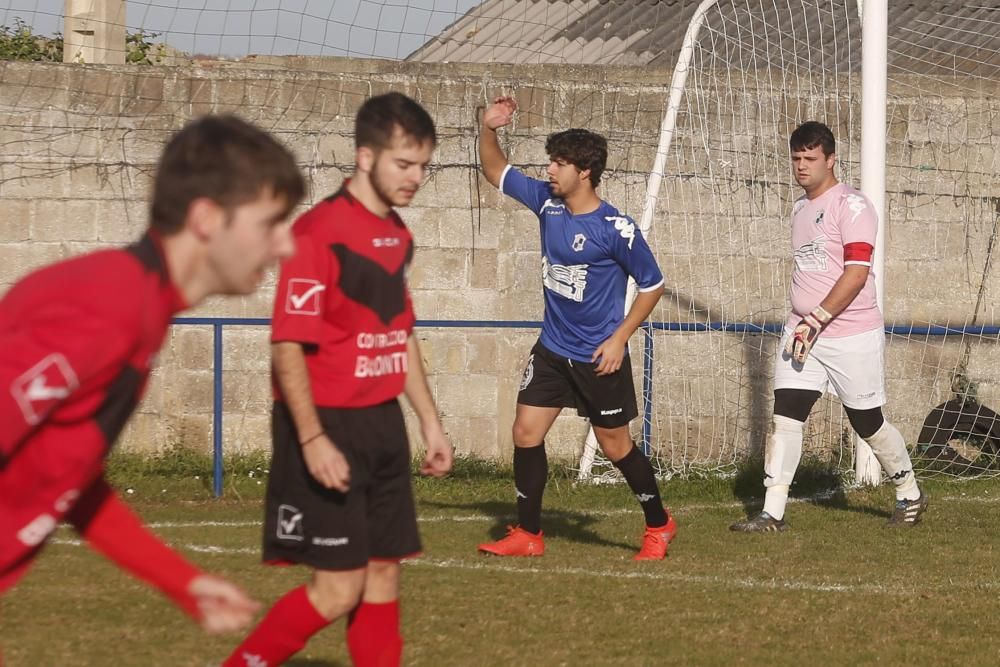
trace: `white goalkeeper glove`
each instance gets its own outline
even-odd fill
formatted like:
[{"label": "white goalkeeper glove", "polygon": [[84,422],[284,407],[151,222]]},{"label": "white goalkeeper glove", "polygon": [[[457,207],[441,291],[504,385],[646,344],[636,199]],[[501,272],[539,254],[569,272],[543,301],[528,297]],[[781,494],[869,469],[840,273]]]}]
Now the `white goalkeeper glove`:
[{"label": "white goalkeeper glove", "polygon": [[793,361],[800,364],[804,363],[819,334],[834,317],[821,306],[817,307],[803,318],[794,329],[785,346],[785,352],[791,356]]}]

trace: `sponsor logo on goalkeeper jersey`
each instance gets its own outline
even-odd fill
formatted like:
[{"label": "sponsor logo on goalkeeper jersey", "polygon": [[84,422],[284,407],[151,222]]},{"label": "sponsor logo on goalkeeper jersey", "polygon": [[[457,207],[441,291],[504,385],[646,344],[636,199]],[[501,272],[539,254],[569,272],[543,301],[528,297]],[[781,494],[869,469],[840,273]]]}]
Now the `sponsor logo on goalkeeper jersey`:
[{"label": "sponsor logo on goalkeeper jersey", "polygon": [[585,264],[573,265],[566,265],[550,264],[547,257],[543,255],[543,283],[546,288],[572,301],[582,302],[587,284],[587,274],[589,265]]},{"label": "sponsor logo on goalkeeper jersey", "polygon": [[794,253],[794,258],[797,270],[808,272],[823,272],[827,271],[828,263],[828,257],[824,248],[828,239],[825,235],[821,235],[810,241],[800,246]]}]

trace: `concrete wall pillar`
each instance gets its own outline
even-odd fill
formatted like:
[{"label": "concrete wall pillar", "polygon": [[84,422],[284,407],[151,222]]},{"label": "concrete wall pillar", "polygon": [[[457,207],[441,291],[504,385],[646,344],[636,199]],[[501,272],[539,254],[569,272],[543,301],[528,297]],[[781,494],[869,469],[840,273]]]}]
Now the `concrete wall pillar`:
[{"label": "concrete wall pillar", "polygon": [[125,0],[65,0],[64,11],[64,46],[63,61],[103,64],[124,64],[126,31],[125,24],[126,5]]}]

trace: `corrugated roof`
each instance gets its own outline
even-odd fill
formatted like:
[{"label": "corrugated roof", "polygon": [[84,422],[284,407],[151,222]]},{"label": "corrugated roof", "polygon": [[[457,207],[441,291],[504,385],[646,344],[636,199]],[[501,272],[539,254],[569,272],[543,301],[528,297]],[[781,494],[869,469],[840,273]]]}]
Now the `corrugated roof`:
[{"label": "corrugated roof", "polygon": [[[636,65],[674,66],[687,26],[699,3],[692,0],[486,0],[410,55],[407,60],[424,61]],[[792,62],[829,71],[857,70],[860,66],[861,28],[856,0],[836,0],[811,7],[799,0],[771,0],[759,3],[725,2],[710,11],[707,24],[726,31],[702,31],[701,41],[713,40],[719,63],[742,67],[787,66]],[[889,7],[889,66],[898,70],[937,75],[959,73],[1000,78],[1000,3],[995,0],[892,0]],[[738,53],[732,47],[733,35],[739,35],[742,47]]]}]

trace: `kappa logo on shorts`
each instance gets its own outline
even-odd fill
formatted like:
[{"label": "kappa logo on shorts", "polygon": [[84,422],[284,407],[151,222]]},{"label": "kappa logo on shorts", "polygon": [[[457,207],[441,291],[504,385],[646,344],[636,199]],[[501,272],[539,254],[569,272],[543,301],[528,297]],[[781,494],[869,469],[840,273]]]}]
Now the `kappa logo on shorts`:
[{"label": "kappa logo on shorts", "polygon": [[38,424],[58,402],[68,397],[79,385],[77,375],[65,357],[60,353],[51,353],[13,381],[10,392],[20,408],[27,423],[33,426]]},{"label": "kappa logo on shorts", "polygon": [[291,505],[281,504],[278,509],[278,514],[277,535],[278,539],[284,539],[300,541],[304,540],[304,535],[302,523],[303,515],[299,509]]},{"label": "kappa logo on shorts", "polygon": [[290,279],[288,286],[288,294],[285,306],[286,313],[291,314],[314,315],[320,314],[320,295],[327,288],[317,280],[309,279]]},{"label": "kappa logo on shorts", "polygon": [[528,360],[527,364],[523,372],[522,380],[520,386],[521,391],[525,390],[529,385],[533,378],[533,364],[534,354],[530,354]]}]

